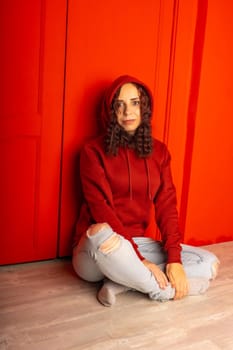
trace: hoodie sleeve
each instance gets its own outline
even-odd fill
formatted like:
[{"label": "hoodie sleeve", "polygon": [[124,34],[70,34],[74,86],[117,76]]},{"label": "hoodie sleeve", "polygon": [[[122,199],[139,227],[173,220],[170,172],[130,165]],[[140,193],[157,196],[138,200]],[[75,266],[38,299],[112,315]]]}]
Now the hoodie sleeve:
[{"label": "hoodie sleeve", "polygon": [[108,223],[111,227],[116,233],[120,234],[130,241],[134,248],[139,258],[142,260],[144,259],[138,251],[137,246],[131,238],[127,236],[127,229],[123,225],[117,216],[114,209],[112,193],[111,188],[108,181],[106,177],[105,171],[99,156],[98,152],[93,148],[88,145],[86,145],[82,151],[80,157],[80,172],[83,192],[86,201],[90,210],[93,220],[97,223]]},{"label": "hoodie sleeve", "polygon": [[176,191],[173,183],[170,164],[170,154],[164,144],[164,155],[161,167],[161,184],[158,192],[156,196],[154,201],[156,217],[156,221],[161,233],[162,238],[165,250],[168,255],[168,259],[166,263],[181,262],[181,241],[182,237],[179,229],[177,207]]}]

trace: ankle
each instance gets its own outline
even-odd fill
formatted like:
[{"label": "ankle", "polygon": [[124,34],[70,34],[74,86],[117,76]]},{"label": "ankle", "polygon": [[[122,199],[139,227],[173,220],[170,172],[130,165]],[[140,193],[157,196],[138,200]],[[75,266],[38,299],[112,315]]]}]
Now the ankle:
[{"label": "ankle", "polygon": [[97,295],[97,298],[99,302],[103,305],[107,307],[109,307],[115,304],[116,300],[115,294],[112,291],[112,290],[105,285],[103,285],[101,289],[99,291]]},{"label": "ankle", "polygon": [[106,278],[102,287],[99,291],[97,297],[97,298],[101,304],[108,307],[114,305],[116,301],[116,295],[126,292],[129,290],[130,290],[130,288],[120,284],[114,282]]},{"label": "ankle", "polygon": [[213,280],[217,277],[220,263],[218,262],[220,261],[216,261],[212,264],[211,269],[212,275],[211,279]]}]

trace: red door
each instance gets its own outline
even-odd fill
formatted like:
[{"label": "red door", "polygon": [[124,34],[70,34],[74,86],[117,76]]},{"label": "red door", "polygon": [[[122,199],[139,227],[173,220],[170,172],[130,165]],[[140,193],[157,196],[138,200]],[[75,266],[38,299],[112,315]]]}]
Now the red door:
[{"label": "red door", "polygon": [[56,256],[57,250],[59,194],[63,98],[66,21],[66,0],[1,0],[0,5],[0,28],[1,43],[0,68],[1,72],[0,95],[0,201],[0,263],[4,264],[52,258]]}]

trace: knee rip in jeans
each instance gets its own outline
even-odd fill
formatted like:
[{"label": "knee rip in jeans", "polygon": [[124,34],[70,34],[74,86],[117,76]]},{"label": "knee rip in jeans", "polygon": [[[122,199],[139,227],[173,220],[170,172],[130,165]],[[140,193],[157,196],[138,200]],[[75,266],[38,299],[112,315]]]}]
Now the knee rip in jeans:
[{"label": "knee rip in jeans", "polygon": [[[114,233],[100,245],[99,249],[102,253],[107,254],[108,254],[117,249],[120,245],[120,236],[115,233]],[[96,223],[98,224],[94,224],[89,228],[88,233],[89,236],[93,236],[101,231],[101,229],[106,228],[110,228],[110,226],[106,223]]]},{"label": "knee rip in jeans", "polygon": [[108,254],[116,250],[120,245],[120,237],[116,234],[115,233],[110,237],[105,241],[105,242],[100,245],[100,251],[105,254]]}]

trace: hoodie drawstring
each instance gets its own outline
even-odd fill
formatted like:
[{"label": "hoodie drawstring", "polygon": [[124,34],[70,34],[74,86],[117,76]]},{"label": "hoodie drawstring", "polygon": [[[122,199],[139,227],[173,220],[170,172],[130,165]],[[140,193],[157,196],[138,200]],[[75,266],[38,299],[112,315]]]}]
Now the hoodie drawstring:
[{"label": "hoodie drawstring", "polygon": [[[131,169],[129,157],[128,149],[126,149],[126,155],[127,165],[129,177],[129,192],[130,200],[134,199],[133,198],[132,181]],[[149,164],[147,160],[148,159],[145,159],[146,175],[147,173],[148,195],[149,199],[152,200],[151,187],[150,171]]]},{"label": "hoodie drawstring", "polygon": [[145,157],[145,162],[147,174],[148,188],[148,195],[150,200],[152,200],[151,187],[150,172],[149,164],[146,158]]},{"label": "hoodie drawstring", "polygon": [[129,178],[129,188],[130,200],[132,200],[133,199],[132,194],[132,182],[131,171],[129,157],[128,151],[126,148],[126,155],[127,163]]}]

